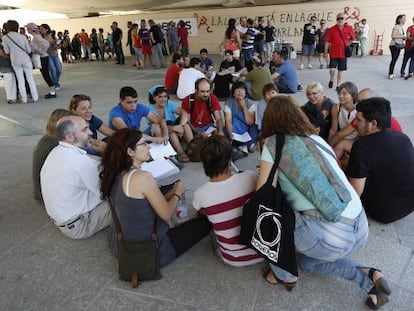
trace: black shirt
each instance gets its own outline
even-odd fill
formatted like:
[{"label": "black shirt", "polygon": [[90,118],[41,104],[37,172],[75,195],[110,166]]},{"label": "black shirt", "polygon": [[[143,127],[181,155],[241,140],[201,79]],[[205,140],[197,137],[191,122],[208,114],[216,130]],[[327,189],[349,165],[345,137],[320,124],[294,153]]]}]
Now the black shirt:
[{"label": "black shirt", "polygon": [[387,129],[374,134],[368,135],[357,140],[353,145],[347,170],[347,175],[352,178],[362,178],[366,177],[366,183],[361,198],[364,207],[368,214],[374,219],[380,222],[387,223],[397,220],[411,213],[414,209],[414,149],[410,140],[405,134]]}]

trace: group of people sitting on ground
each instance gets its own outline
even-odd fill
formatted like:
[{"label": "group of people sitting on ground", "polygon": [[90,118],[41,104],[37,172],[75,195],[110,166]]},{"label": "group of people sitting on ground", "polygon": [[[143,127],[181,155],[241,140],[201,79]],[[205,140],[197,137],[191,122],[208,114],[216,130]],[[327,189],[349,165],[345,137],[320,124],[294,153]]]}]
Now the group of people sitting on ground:
[{"label": "group of people sitting on ground", "polygon": [[[366,213],[373,219],[385,223],[403,218],[414,210],[411,203],[414,199],[414,150],[410,139],[400,131],[391,129],[392,119],[390,102],[367,88],[358,93],[355,85],[347,81],[338,88],[339,106],[324,96],[320,83],[311,83],[306,90],[309,101],[301,108],[291,96],[278,94],[274,84],[267,84],[262,93],[265,100],[261,106],[260,132],[249,133],[261,142],[258,176],[251,170],[235,174],[232,170],[233,144],[223,133],[234,133],[234,129],[243,126],[233,121],[223,125],[217,98],[210,94],[210,84],[206,78],[201,78],[195,86],[196,93],[183,99],[182,107],[170,102],[166,88],[157,86],[149,90],[151,108],[138,104],[136,91],[130,87],[121,88],[119,105],[111,110],[109,127],[93,114],[90,97],[76,94],[71,100],[68,111],[56,109],[49,118],[46,133],[36,147],[33,159],[33,181],[37,198],[42,200],[49,216],[65,236],[75,239],[87,238],[111,224],[109,201],[117,213],[127,239],[144,239],[151,235],[154,219],[158,219],[157,234],[160,250],[161,267],[168,264],[213,231],[215,253],[220,261],[231,266],[244,266],[263,262],[262,256],[248,246],[239,244],[240,222],[244,205],[269,178],[279,184],[295,216],[294,241],[300,266],[304,271],[322,275],[341,277],[356,283],[369,294],[365,303],[372,309],[377,309],[387,302],[391,289],[382,271],[348,258],[366,243],[369,229]],[[192,205],[199,212],[195,218],[176,226],[171,226],[171,219],[185,191],[185,181],[177,181],[166,194],[161,191],[154,177],[148,172],[141,170],[141,165],[150,159],[148,141],[164,142],[169,139],[174,141],[183,136],[189,140],[194,133],[201,133],[214,125],[211,113],[215,118],[215,132],[201,144],[201,161],[209,181],[195,191]],[[339,127],[342,109],[357,136],[345,138],[353,142],[345,172],[340,167],[336,156],[328,141],[347,126]],[[224,112],[226,121],[243,118],[246,124],[254,123],[244,84],[235,82],[232,89],[232,99]],[[328,220],[319,210],[325,199],[314,199],[314,187],[317,182],[320,192],[335,185],[344,196],[340,217],[336,221]],[[284,285],[290,292],[299,278],[269,261],[261,272],[267,283]],[[91,139],[97,130],[109,136],[103,149],[97,150],[102,158],[88,156],[88,148],[96,146]],[[275,147],[282,133],[285,144],[281,152],[281,159],[274,176],[270,176],[276,156]],[[110,228],[110,250],[116,256],[115,232]],[[150,119],[144,131],[139,130],[142,115]],[[308,170],[312,170],[313,180],[308,180]],[[315,170],[314,162],[321,169]]]}]

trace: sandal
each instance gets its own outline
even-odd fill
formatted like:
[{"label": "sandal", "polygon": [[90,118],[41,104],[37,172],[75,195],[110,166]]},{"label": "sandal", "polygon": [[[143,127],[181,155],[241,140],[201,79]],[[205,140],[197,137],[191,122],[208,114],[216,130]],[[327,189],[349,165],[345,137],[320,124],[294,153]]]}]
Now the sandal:
[{"label": "sandal", "polygon": [[374,286],[368,293],[368,295],[374,295],[377,297],[377,303],[375,304],[370,296],[368,296],[367,301],[366,299],[366,304],[370,309],[374,310],[378,310],[381,306],[385,304],[389,301],[388,297],[391,293],[392,292],[387,280],[383,277],[378,278],[375,283],[374,280],[374,276],[375,272],[380,272],[382,271],[374,268],[370,268],[368,272],[368,277],[374,282]]},{"label": "sandal", "polygon": [[186,163],[190,161],[188,157],[185,153],[181,153],[177,155],[177,160],[182,163]]},{"label": "sandal", "polygon": [[375,283],[374,281],[374,276],[375,272],[380,272],[382,271],[375,268],[370,268],[368,274],[368,276],[374,283],[374,288],[380,293],[382,293],[386,295],[390,295],[392,292],[390,287],[385,277],[379,277]]},{"label": "sandal", "polygon": [[389,302],[388,296],[386,294],[379,292],[374,286],[368,293],[368,295],[375,295],[377,299],[376,305],[370,296],[366,299],[366,305],[372,310],[378,310],[380,307]]},{"label": "sandal", "polygon": [[[296,285],[296,281],[294,282],[286,282],[276,277],[271,269],[272,268],[266,267],[264,268],[263,268],[261,272],[263,277],[268,284],[274,285],[283,284],[288,292],[291,292],[295,286]],[[273,276],[277,282],[275,283],[269,281],[268,277],[271,272]]]}]

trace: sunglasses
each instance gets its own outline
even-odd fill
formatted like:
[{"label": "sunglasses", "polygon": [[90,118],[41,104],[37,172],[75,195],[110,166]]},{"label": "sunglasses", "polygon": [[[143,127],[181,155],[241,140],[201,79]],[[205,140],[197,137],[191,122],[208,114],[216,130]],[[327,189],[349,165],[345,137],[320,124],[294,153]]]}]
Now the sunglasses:
[{"label": "sunglasses", "polygon": [[336,21],[344,20],[344,17],[340,17],[336,19],[338,20]]}]

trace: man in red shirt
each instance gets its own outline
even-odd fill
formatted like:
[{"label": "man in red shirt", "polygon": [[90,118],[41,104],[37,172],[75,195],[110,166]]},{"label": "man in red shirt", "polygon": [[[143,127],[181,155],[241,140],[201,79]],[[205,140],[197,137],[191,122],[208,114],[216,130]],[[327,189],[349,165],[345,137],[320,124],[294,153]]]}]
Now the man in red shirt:
[{"label": "man in red shirt", "polygon": [[178,85],[179,76],[184,64],[184,59],[180,54],[176,53],[175,53],[172,58],[172,64],[167,70],[165,76],[165,80],[164,84],[168,92],[168,94],[176,94]]},{"label": "man in red shirt", "polygon": [[[413,25],[412,25],[408,27],[406,32],[407,36],[407,38],[405,42],[404,55],[402,64],[400,72],[402,77],[406,79],[410,78],[413,74],[414,70],[414,43],[413,45],[414,37],[414,16],[413,18]],[[407,64],[410,59],[409,71],[408,75],[405,75],[405,69]]]},{"label": "man in red shirt", "polygon": [[195,93],[184,98],[182,102],[182,109],[190,115],[190,124],[193,130],[206,136],[211,135],[211,129],[215,127],[216,128],[214,132],[219,135],[224,135],[223,128],[223,121],[221,117],[221,107],[218,98],[213,94],[211,94],[210,84],[207,78],[199,78],[195,84]]},{"label": "man in red shirt", "polygon": [[333,86],[333,82],[336,68],[338,69],[337,80],[337,89],[341,82],[342,75],[342,71],[347,70],[347,59],[345,53],[345,46],[348,46],[355,38],[355,34],[352,27],[345,23],[345,14],[340,12],[337,16],[337,24],[330,28],[328,32],[325,40],[324,53],[324,57],[326,58],[329,50],[330,58],[330,62],[329,66],[330,70],[330,80],[328,85],[331,89]]}]

